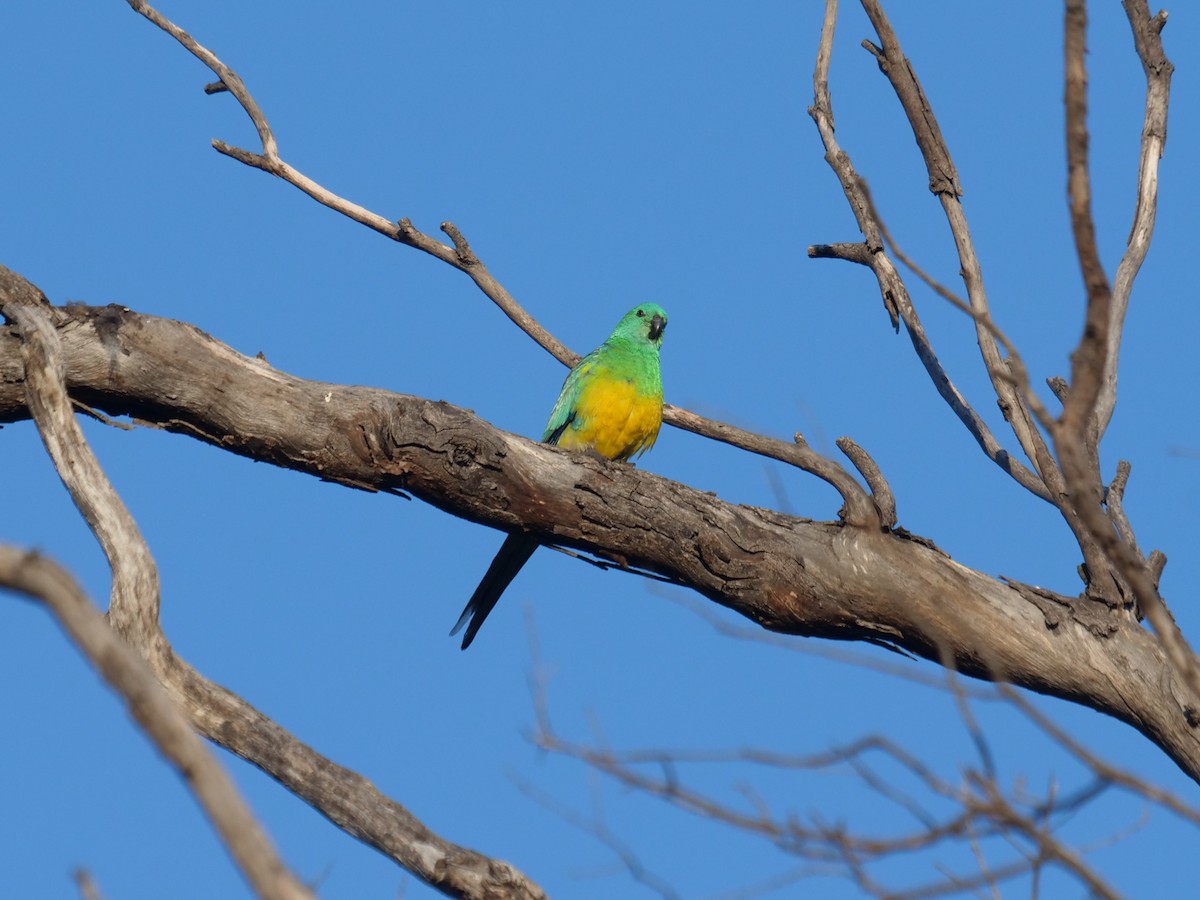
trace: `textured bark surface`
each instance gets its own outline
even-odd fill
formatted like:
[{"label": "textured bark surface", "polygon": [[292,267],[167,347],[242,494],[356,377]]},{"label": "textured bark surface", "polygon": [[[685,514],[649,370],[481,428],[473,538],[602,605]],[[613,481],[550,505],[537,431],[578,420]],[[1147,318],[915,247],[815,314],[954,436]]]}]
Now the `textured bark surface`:
[{"label": "textured bark surface", "polygon": [[[1193,724],[1197,719],[1154,637],[1100,603],[1057,595],[987,576],[960,565],[925,541],[898,534],[791,517],[773,511],[730,504],[711,494],[623,465],[555,449],[497,430],[466,409],[382,390],[307,381],[278,371],[262,360],[245,357],[191,325],[136,313],[121,307],[71,306],[51,311],[61,339],[66,381],[73,398],[97,409],[191,436],[248,457],[367,490],[403,491],[463,518],[536,536],[666,575],[775,632],[845,640],[883,640],[978,677],[1000,676],[1016,684],[1076,702],[1130,723],[1155,742],[1193,778],[1200,781],[1200,744]],[[28,418],[18,334],[0,327],[0,424]]]}]

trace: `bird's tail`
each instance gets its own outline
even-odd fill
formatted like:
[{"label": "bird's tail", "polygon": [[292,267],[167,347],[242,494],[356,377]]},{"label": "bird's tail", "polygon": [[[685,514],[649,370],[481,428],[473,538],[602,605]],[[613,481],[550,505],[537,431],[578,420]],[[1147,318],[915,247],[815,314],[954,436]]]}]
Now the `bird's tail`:
[{"label": "bird's tail", "polygon": [[537,541],[523,534],[511,534],[504,542],[450,633],[455,635],[470,621],[462,642],[462,649],[469,647],[486,618],[495,606],[503,593],[539,545]]}]

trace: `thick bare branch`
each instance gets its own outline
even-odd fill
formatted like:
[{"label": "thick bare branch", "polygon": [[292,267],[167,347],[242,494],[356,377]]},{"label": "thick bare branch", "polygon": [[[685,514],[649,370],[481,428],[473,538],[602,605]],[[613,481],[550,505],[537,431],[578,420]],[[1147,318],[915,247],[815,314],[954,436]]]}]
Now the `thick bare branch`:
[{"label": "thick bare branch", "polygon": [[170,651],[157,627],[159,585],[156,566],[133,521],[86,444],[67,395],[58,333],[51,322],[51,308],[38,290],[6,269],[0,269],[0,310],[18,327],[26,398],[42,439],[74,501],[101,543],[113,573],[109,629],[66,573],[52,563],[11,548],[0,548],[0,582],[44,601],[111,686],[125,697],[135,718],[184,776],[250,884],[260,896],[276,898],[308,897],[310,893],[286,868],[224,772],[193,734],[181,711],[160,688],[148,666],[117,636],[123,634],[154,656]]},{"label": "thick bare branch", "polygon": [[137,527],[86,444],[64,385],[59,335],[51,321],[54,312],[42,294],[28,282],[0,266],[0,309],[17,327],[21,340],[20,350],[29,407],[47,450],[78,509],[99,540],[113,573],[109,614],[116,630],[136,645],[153,647],[156,655],[163,653],[157,637],[159,582],[156,565]]},{"label": "thick bare branch", "polygon": [[[468,412],[437,403],[377,390],[303,381],[245,357],[189,326],[115,308],[72,307],[57,310],[68,388],[90,405],[205,440],[231,452],[368,489],[402,489],[455,515],[577,549],[589,550],[674,579],[773,631],[828,638],[884,641],[938,662],[947,647],[958,671],[987,679],[998,674],[1017,684],[1079,702],[1117,717],[1143,731],[1194,777],[1200,780],[1200,740],[1188,720],[1197,716],[1152,636],[1088,600],[1073,601],[1008,585],[957,564],[929,545],[883,532],[809,521],[723,502],[714,496],[630,467],[566,452],[495,430]],[[28,417],[16,339],[0,328],[0,422]]]}]

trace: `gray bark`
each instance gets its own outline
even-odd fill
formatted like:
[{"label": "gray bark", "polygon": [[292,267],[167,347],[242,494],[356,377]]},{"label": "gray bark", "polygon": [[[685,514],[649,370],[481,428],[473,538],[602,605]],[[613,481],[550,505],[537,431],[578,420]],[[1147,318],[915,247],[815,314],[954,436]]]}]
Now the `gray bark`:
[{"label": "gray bark", "polygon": [[[1200,780],[1200,746],[1194,726],[1198,719],[1155,637],[1101,602],[1059,595],[985,575],[956,563],[929,541],[908,534],[798,518],[733,503],[633,467],[551,448],[493,428],[472,413],[449,404],[375,389],[307,381],[276,370],[262,360],[245,357],[189,324],[140,314],[124,308],[72,306],[51,311],[62,345],[66,382],[73,398],[94,408],[203,440],[228,451],[361,489],[405,492],[456,516],[597,554],[677,581],[773,631],[818,638],[883,641],[972,676],[999,679],[1077,703],[1129,723],[1147,736],[1195,780]],[[18,334],[0,327],[0,424],[28,419]]]}]

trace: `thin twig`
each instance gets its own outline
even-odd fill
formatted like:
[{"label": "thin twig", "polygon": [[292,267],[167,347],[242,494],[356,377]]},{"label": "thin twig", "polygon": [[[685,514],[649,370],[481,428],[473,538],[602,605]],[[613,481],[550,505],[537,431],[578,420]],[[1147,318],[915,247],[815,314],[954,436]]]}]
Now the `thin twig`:
[{"label": "thin twig", "polygon": [[570,808],[548,792],[542,790],[523,777],[510,772],[510,777],[523,794],[574,827],[590,835],[610,850],[620,861],[632,879],[666,900],[680,900],[681,896],[665,879],[651,871],[642,861],[633,848],[616,834],[599,815],[588,817]]},{"label": "thin twig", "polygon": [[1068,734],[1017,690],[1009,685],[998,685],[997,690],[1041,730],[1105,782],[1114,784],[1132,794],[1159,805],[1192,824],[1200,827],[1200,809],[1189,805],[1171,792],[1151,783],[1129,771],[1118,767],[1104,760]]},{"label": "thin twig", "polygon": [[866,184],[857,173],[849,156],[838,143],[833,125],[833,112],[828,83],[828,71],[836,22],[837,2],[828,0],[814,75],[814,101],[808,111],[817,127],[826,150],[825,158],[837,177],[866,240],[860,251],[854,244],[817,245],[809,249],[809,256],[846,259],[871,266],[893,325],[902,318],[913,347],[940,395],[972,435],[986,455],[1025,488],[1045,500],[1052,502],[1051,495],[1040,477],[1011,456],[1001,445],[983,420],[959,391],[943,368],[922,325],[900,276],[884,248],[882,225],[873,207]]},{"label": "thin twig", "polygon": [[[872,200],[870,208],[878,223],[889,251],[935,293],[958,310],[971,318],[991,335],[992,339],[1003,347],[1006,356],[985,358],[985,367],[992,358],[997,368],[989,371],[989,378],[1002,380],[1016,388],[1017,405],[1023,415],[1033,415],[1044,428],[1052,428],[1055,421],[1033,389],[1021,356],[1015,345],[993,319],[987,305],[973,306],[930,275],[898,245]],[[1056,490],[1056,483],[1061,486],[1061,477],[1044,440],[1038,443],[1036,454],[1032,459],[1041,474],[1044,468],[1048,474],[1042,474],[1042,481],[1049,484],[1051,490]],[[1033,428],[1033,423],[1028,423],[1028,428]]]},{"label": "thin twig", "polygon": [[664,420],[682,429],[773,459],[788,463],[819,477],[834,487],[844,500],[839,515],[849,524],[862,527],[880,527],[879,513],[867,491],[839,464],[813,450],[805,442],[790,444],[744,430],[730,424],[708,419],[676,406],[664,404]]},{"label": "thin twig", "polygon": [[72,405],[75,409],[104,424],[121,430],[130,431],[135,430],[137,426],[130,423],[117,421],[100,411],[76,399],[72,398]]},{"label": "thin twig", "polygon": [[[264,146],[259,154],[214,139],[212,145],[218,152],[287,181],[318,202],[390,238],[420,250],[466,274],[519,328],[568,368],[581,359],[529,315],[489,271],[453,222],[443,222],[440,227],[453,241],[452,247],[417,229],[407,217],[394,222],[331,192],[280,158],[277,142],[262,112],[242,82],[223,62],[142,0],[127,0],[131,7],[178,40],[224,81],[255,125]],[[838,514],[849,524],[862,527],[879,527],[878,515],[869,495],[841,465],[812,451],[716,422],[667,404],[664,408],[664,422],[696,434],[794,465],[830,483],[842,496],[843,506]]]},{"label": "thin twig", "polygon": [[142,0],[127,0],[130,7],[173,37],[191,53],[217,75],[225,89],[235,97],[246,112],[258,133],[265,155],[270,158],[277,158],[278,152],[273,134],[262,111],[249,93],[240,77],[209,50],[201,45],[189,34]]},{"label": "thin twig", "polygon": [[1131,471],[1131,464],[1126,460],[1119,460],[1116,474],[1104,494],[1104,504],[1114,525],[1123,541],[1136,548],[1136,539],[1130,522],[1124,510],[1123,503],[1124,494]]},{"label": "thin twig", "polygon": [[[961,200],[962,191],[960,179],[934,113],[912,66],[904,56],[895,32],[877,0],[862,0],[862,4],[880,40],[881,47],[868,46],[889,81],[907,117],[925,162],[930,188],[941,204],[958,254],[960,271],[971,307],[978,315],[975,319],[977,341],[995,392],[1003,407],[1014,408],[1022,401],[1013,384],[1004,378],[1001,356],[993,332],[985,323],[991,319],[981,267]],[[1024,453],[1033,462],[1046,455],[1044,437],[1035,429],[1029,428],[1023,416],[1009,417],[1009,423]]]},{"label": "thin twig", "polygon": [[1100,437],[1105,433],[1115,407],[1117,388],[1117,369],[1124,321],[1135,279],[1147,254],[1155,226],[1159,163],[1165,147],[1171,78],[1174,68],[1164,51],[1160,34],[1168,16],[1164,10],[1151,18],[1146,0],[1122,0],[1133,34],[1135,46],[1146,77],[1146,94],[1137,183],[1137,199],[1127,246],[1115,273],[1109,316],[1108,342],[1101,388],[1096,404],[1094,432]]},{"label": "thin twig", "polygon": [[[1023,424],[1013,423],[1021,432],[1037,436],[1029,438],[1037,475],[1021,468],[1010,473],[1020,483],[1030,488],[1025,477],[1036,480],[1031,490],[1057,507],[1077,541],[1090,573],[1103,573],[1109,566],[1081,515],[1077,495],[1067,491],[1065,475],[1047,445],[1038,424],[1058,442],[1061,428],[1059,421],[1051,415],[1034,390],[1022,358],[1016,347],[992,319],[986,304],[970,305],[931,277],[899,248],[871,201],[869,193],[864,191],[869,207],[891,252],[951,305],[970,316],[1004,348],[1007,355],[1002,358],[984,353],[985,365],[997,364],[1000,370],[988,373],[993,381],[1003,381],[1014,389],[1001,396],[1000,404],[1007,420],[1020,419]],[[919,334],[921,343],[914,338],[914,345],[923,361],[933,350],[924,346],[928,341],[914,309],[906,297],[900,305],[905,323],[911,334]],[[1090,584],[1108,585],[1102,576],[1094,575]],[[934,359],[925,366],[940,369],[940,364]],[[973,421],[960,416],[970,429]],[[1055,391],[1062,401],[1066,393]],[[969,410],[970,416],[977,418],[973,410]]]},{"label": "thin twig", "polygon": [[[873,256],[872,252],[865,243],[837,243],[812,245],[808,248],[807,255],[814,259],[840,259],[869,267],[873,267]],[[894,326],[898,328],[898,321],[894,321]]]},{"label": "thin twig", "polygon": [[843,436],[837,440],[836,444],[851,461],[866,481],[871,490],[873,499],[879,511],[879,516],[882,527],[889,530],[897,524],[897,513],[895,495],[875,460],[851,438]]}]

